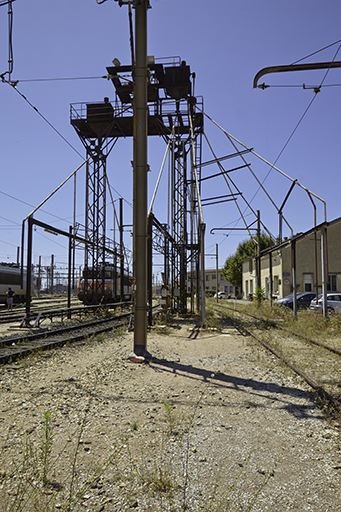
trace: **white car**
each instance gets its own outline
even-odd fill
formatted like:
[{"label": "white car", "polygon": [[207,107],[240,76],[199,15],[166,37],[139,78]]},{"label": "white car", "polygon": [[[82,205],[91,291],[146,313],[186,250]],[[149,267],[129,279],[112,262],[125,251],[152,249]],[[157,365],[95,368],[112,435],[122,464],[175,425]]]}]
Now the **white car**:
[{"label": "white car", "polygon": [[[337,293],[333,292],[334,293],[327,293],[327,307],[328,311],[332,312],[341,313],[341,293]],[[323,296],[319,295],[317,303],[316,304],[316,299],[313,300],[310,305],[310,309],[317,311],[322,311],[323,309]]]},{"label": "white car", "polygon": [[[229,298],[229,295],[227,293],[223,292],[218,292],[218,299],[225,299]],[[216,295],[215,293],[214,298],[217,298],[217,294]]]}]

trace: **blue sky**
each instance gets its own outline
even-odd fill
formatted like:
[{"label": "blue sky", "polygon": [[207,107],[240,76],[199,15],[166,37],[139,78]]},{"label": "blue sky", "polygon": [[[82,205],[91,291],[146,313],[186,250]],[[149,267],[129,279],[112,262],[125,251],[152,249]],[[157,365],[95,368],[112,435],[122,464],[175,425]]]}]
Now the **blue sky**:
[{"label": "blue sky", "polygon": [[[196,74],[196,95],[203,97],[205,113],[229,133],[270,162],[275,162],[292,134],[292,137],[275,165],[327,202],[327,221],[340,217],[340,117],[341,69],[315,71],[266,75],[260,81],[273,86],[265,90],[253,89],[253,78],[259,70],[267,66],[291,64],[323,48],[327,48],[302,62],[341,60],[341,50],[337,55],[341,38],[340,22],[341,4],[338,0],[152,0],[148,14],[148,54],[159,57],[180,56]],[[11,79],[19,81],[16,89],[0,81],[0,137],[1,159],[0,210],[0,261],[16,261],[16,247],[20,245],[21,221],[81,163],[85,150],[69,122],[70,103],[102,101],[106,95],[113,102],[115,93],[112,83],[102,78],[79,80],[75,78],[103,76],[115,56],[124,64],[130,63],[128,9],[111,0],[99,5],[93,0],[15,0],[13,4],[13,39],[14,67]],[[239,212],[233,202],[203,208],[207,226],[206,253],[212,254],[219,243],[219,266],[223,265],[226,259],[247,236],[245,231],[222,232],[212,235],[209,231],[215,227],[243,227]],[[125,224],[132,224],[132,140],[119,140],[108,159],[107,169],[115,200],[123,195]],[[244,169],[230,174],[234,182],[255,211],[260,210],[261,219],[274,235],[278,235],[278,217],[276,210],[250,173]],[[36,214],[36,218],[66,230],[73,220],[73,181],[70,181]],[[295,187],[283,212],[295,234],[310,229],[314,221],[314,209],[308,196],[300,187]],[[246,155],[254,174],[263,185],[278,207],[283,200],[292,183],[274,170],[252,155]],[[57,265],[67,261],[67,243],[60,237],[54,237],[38,228],[34,235],[34,264],[42,255],[42,263],[47,265],[53,252]],[[205,133],[217,156],[225,156],[236,151],[222,131],[205,118]],[[149,198],[153,192],[165,149],[163,140],[149,140]],[[0,74],[8,69],[7,5],[0,8]],[[211,197],[229,193],[222,178],[215,178],[203,184],[202,197]],[[164,175],[153,211],[162,223],[167,221],[165,205],[167,179]],[[77,220],[84,223],[85,172],[79,172],[77,178]],[[254,214],[240,201],[240,208],[248,222],[254,222]],[[323,202],[316,200],[318,224],[324,220]],[[225,170],[242,164],[241,159],[235,159],[224,162]],[[318,95],[311,89],[303,89],[303,84],[317,86],[325,79]],[[204,143],[203,162],[213,158],[208,145]],[[218,173],[217,166],[203,168],[203,176]],[[107,211],[107,230],[112,229],[112,210]],[[207,256],[206,267],[215,268],[215,259]],[[69,145],[44,120],[31,105],[67,140]],[[294,130],[313,98],[312,103],[293,135]],[[126,244],[131,247],[132,237],[126,232]],[[68,77],[74,80],[35,81]],[[283,236],[290,236],[290,231],[285,227]],[[83,260],[79,253],[77,260],[80,265]]]}]

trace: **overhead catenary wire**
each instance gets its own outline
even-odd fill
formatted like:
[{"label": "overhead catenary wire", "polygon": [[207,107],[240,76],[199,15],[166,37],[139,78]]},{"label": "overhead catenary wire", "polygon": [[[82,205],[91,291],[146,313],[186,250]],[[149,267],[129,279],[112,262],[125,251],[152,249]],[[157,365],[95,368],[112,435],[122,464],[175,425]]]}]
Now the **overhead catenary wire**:
[{"label": "overhead catenary wire", "polygon": [[[263,185],[270,174],[273,168],[276,169],[276,164],[290,142],[297,130],[316,98],[317,94],[320,90],[323,85],[326,78],[330,70],[331,65],[335,60],[337,55],[341,48],[341,44],[339,44],[337,51],[336,51],[332,60],[321,81],[319,86],[314,89],[314,95],[290,135],[274,162],[273,165],[271,165],[269,170],[262,182]],[[259,187],[256,191],[251,201],[255,198],[261,188]],[[341,43],[340,40],[333,44]]]},{"label": "overhead catenary wire", "polygon": [[[216,157],[215,153],[208,139],[206,134],[204,133],[207,142],[213,155],[217,161],[218,166],[225,181],[230,191],[231,195],[235,195],[232,190],[231,186],[229,182],[235,187],[238,193],[247,206],[252,212],[257,219],[257,213],[253,209],[250,204],[245,198],[241,191],[238,188],[230,176],[223,173],[224,169],[222,165]],[[243,221],[245,228],[248,232],[251,238],[253,238],[249,227],[246,222],[244,214],[246,210],[243,213],[240,208],[236,197],[235,203]],[[268,233],[271,238],[275,238],[274,237],[262,222],[263,227]]]},{"label": "overhead catenary wire", "polygon": [[56,132],[59,137],[61,137],[64,142],[83,159],[83,156],[57,129],[38,109],[38,108],[33,105],[27,98],[24,94],[20,92],[16,85],[11,83],[10,81],[4,80],[3,81],[3,82],[8,83],[28,104],[52,129]]},{"label": "overhead catenary wire", "polygon": [[19,79],[12,83],[16,86],[18,83],[39,82],[45,82],[60,81],[64,81],[85,80],[104,79],[108,80],[108,75],[101,75],[103,76],[73,77],[62,77],[46,78],[24,79]]},{"label": "overhead catenary wire", "polygon": [[236,142],[245,148],[250,150],[251,153],[266,164],[270,166],[279,173],[288,179],[292,182],[296,181],[296,184],[301,188],[322,202],[324,206],[324,216],[326,221],[326,202],[319,196],[311,191],[306,187],[285,173],[273,164],[272,164],[260,155],[258,154],[236,138],[230,134],[211,118],[208,114],[204,113],[206,117],[207,117],[218,127],[227,135],[233,139]]},{"label": "overhead catenary wire", "polygon": [[[9,81],[4,79],[4,77],[2,77],[2,82],[6,83],[12,86],[15,90],[29,105],[34,111],[36,111],[39,116],[55,131],[59,137],[61,137],[63,141],[67,143],[77,154],[79,156],[83,159],[83,155],[65,138],[43,114],[30,102],[24,94],[19,91],[15,82],[13,83]],[[118,194],[116,195],[120,196],[120,194],[114,187],[110,187]],[[130,207],[131,205],[129,202],[125,200]],[[33,206],[26,203],[24,203],[30,206]],[[69,175],[69,177],[66,181],[71,177]],[[0,191],[0,193],[4,193],[2,192]],[[73,171],[72,176],[74,173]]]},{"label": "overhead catenary wire", "polygon": [[306,59],[331,47],[337,44],[341,43],[341,39],[340,39],[335,42],[328,45],[298,60],[290,64],[293,65],[294,65]]},{"label": "overhead catenary wire", "polygon": [[[27,202],[7,193],[0,190],[0,194],[1,194],[9,198],[28,206],[31,208],[35,208],[35,206],[30,203]],[[45,210],[41,210],[42,212],[54,217],[55,218],[61,221],[65,221],[66,220],[62,218]]]}]

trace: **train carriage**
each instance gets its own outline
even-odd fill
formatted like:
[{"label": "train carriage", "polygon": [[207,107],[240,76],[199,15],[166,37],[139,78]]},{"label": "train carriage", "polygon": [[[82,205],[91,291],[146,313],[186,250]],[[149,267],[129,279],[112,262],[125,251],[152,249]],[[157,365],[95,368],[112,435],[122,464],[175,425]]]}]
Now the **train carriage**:
[{"label": "train carriage", "polygon": [[77,287],[77,295],[79,300],[85,304],[95,304],[116,302],[120,300],[128,301],[131,300],[131,279],[128,275],[124,275],[123,284],[123,297],[121,300],[121,283],[120,274],[115,269],[113,265],[106,265],[102,271],[102,269],[95,271],[90,267],[83,270],[82,277],[79,279]]},{"label": "train carriage", "polygon": [[26,294],[26,273],[24,273],[24,278],[23,287],[21,287],[21,270],[18,264],[12,263],[0,263],[0,303],[6,304],[7,298],[6,293],[9,287],[15,292],[14,303],[20,303],[25,302]]}]

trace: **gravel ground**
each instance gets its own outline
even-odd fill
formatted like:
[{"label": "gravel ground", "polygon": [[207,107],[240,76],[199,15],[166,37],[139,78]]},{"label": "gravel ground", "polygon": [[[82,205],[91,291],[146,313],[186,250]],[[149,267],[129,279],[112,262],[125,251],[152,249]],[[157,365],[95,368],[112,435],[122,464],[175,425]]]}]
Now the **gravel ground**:
[{"label": "gravel ground", "polygon": [[[341,459],[338,424],[326,420],[321,410],[315,406],[315,396],[304,382],[286,369],[251,340],[228,325],[222,332],[195,330],[192,322],[179,321],[170,328],[153,330],[148,335],[148,349],[155,359],[147,364],[130,363],[127,358],[133,347],[133,333],[113,333],[0,368],[0,445],[2,449],[0,475],[0,511],[8,511],[11,504],[16,503],[12,510],[49,510],[118,511],[123,510],[178,511],[182,510],[199,511],[341,511],[340,481]],[[52,413],[46,420],[44,429],[44,413]]]}]

